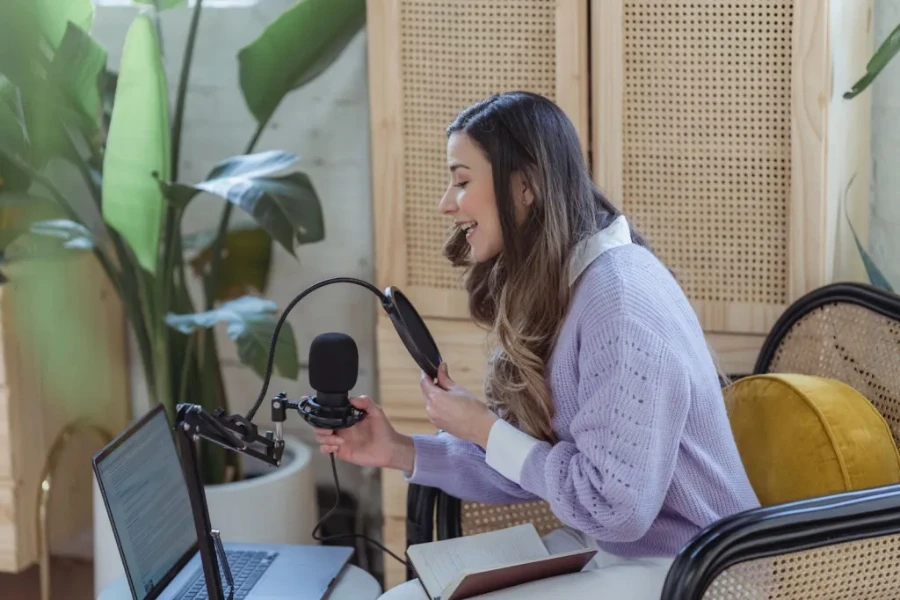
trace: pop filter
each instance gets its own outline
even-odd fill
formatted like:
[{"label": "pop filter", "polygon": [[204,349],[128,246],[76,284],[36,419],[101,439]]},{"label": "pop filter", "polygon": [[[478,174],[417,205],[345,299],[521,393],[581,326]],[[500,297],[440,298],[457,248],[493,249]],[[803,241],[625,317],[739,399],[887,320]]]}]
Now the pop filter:
[{"label": "pop filter", "polygon": [[405,295],[392,285],[384,291],[382,304],[393,324],[402,342],[413,359],[426,374],[433,379],[438,376],[438,368],[442,361],[439,350],[424,321]]}]

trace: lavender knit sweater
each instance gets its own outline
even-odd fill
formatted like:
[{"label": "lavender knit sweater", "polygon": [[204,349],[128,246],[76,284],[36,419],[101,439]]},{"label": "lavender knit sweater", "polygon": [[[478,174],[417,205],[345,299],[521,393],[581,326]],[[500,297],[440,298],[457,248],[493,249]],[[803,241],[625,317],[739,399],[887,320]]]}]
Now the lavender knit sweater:
[{"label": "lavender knit sweater", "polygon": [[547,376],[556,409],[553,427],[560,441],[554,445],[531,439],[518,477],[508,478],[490,465],[484,449],[446,434],[413,436],[416,466],[406,481],[439,488],[458,498],[489,503],[544,499],[562,522],[593,537],[605,551],[622,556],[672,556],[703,527],[725,516],[760,505],[744,471],[730,428],[717,375],[696,316],[680,287],[661,263],[647,249],[631,244],[607,250],[587,267],[577,281],[571,307],[548,365]]}]

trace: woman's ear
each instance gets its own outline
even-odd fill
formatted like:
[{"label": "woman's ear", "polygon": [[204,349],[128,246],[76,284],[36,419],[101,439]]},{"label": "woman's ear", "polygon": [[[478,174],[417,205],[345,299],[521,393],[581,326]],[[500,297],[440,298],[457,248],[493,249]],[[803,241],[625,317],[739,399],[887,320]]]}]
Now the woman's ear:
[{"label": "woman's ear", "polygon": [[534,200],[534,196],[530,186],[529,187],[528,182],[521,172],[518,171],[513,173],[512,178],[512,189],[513,195],[516,205],[523,205],[527,207],[531,206]]}]

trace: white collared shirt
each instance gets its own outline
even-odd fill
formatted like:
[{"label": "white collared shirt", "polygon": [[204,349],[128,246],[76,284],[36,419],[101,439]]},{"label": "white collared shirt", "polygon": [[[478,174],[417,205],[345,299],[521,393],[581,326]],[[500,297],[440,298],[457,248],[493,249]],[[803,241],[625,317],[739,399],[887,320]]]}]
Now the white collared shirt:
[{"label": "white collared shirt", "polygon": [[[486,452],[486,463],[506,478],[516,483],[520,483],[522,467],[530,451],[540,441],[499,418],[492,427],[488,437]],[[632,243],[630,228],[625,216],[621,215],[608,226],[579,243],[575,248],[568,264],[568,281],[570,286],[574,285],[579,277],[597,258],[610,249]]]}]

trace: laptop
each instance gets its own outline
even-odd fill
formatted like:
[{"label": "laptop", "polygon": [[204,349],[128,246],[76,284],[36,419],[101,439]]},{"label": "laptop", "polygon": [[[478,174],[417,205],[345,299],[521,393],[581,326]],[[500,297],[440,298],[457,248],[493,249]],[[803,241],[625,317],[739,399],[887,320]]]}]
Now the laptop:
[{"label": "laptop", "polygon": [[[200,551],[202,543],[208,552],[216,553],[216,548],[204,540],[199,543],[185,475],[171,427],[164,409],[160,404],[148,412],[93,457],[93,466],[134,600],[191,600],[208,599]],[[352,554],[354,548],[337,546],[241,543],[224,542],[222,546],[231,572],[235,600],[319,600],[327,594]],[[218,558],[223,590],[227,598],[229,587],[223,561]],[[253,515],[235,515],[235,518],[253,518]],[[210,522],[204,502],[205,522]]]}]

